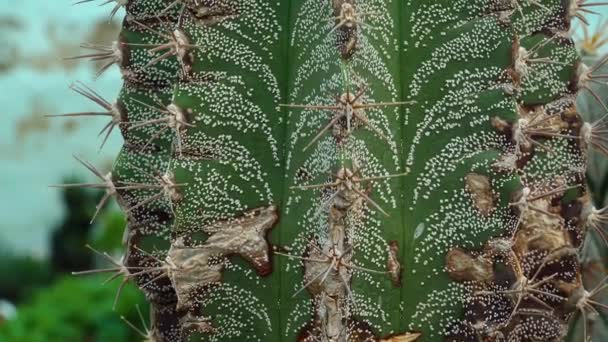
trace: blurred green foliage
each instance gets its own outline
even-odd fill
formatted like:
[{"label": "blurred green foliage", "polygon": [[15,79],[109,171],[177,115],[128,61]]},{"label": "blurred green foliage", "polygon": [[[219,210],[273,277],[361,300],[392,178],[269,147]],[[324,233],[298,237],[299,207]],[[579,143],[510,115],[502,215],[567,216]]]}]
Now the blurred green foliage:
[{"label": "blurred green foliage", "polygon": [[[51,240],[51,255],[50,259],[54,273],[59,273],[86,270],[91,268],[93,264],[93,258],[89,250],[85,247],[88,242],[93,226],[90,221],[95,212],[97,204],[103,194],[99,191],[91,191],[87,189],[77,188],[65,188],[62,192],[63,200],[67,208],[65,219],[58,226],[53,229]],[[80,180],[68,178],[62,182],[66,184],[71,183],[80,183]]]},{"label": "blurred green foliage", "polygon": [[[5,275],[0,282],[0,299],[8,300],[17,305],[17,316],[0,323],[0,342],[109,341],[117,342],[141,340],[137,333],[120,319],[122,314],[133,324],[143,330],[137,311],[138,306],[146,306],[143,294],[131,283],[124,288],[115,311],[112,308],[121,277],[108,284],[101,284],[110,275],[72,276],[70,272],[86,270],[107,266],[103,258],[94,254],[85,245],[90,244],[101,250],[111,253],[120,249],[125,223],[123,213],[109,209],[102,209],[94,225],[89,222],[103,193],[79,188],[67,188],[62,191],[62,198],[67,208],[65,218],[52,231],[50,260],[38,260],[30,256],[11,255],[8,248],[0,248],[0,274]],[[77,179],[66,179],[64,183],[79,183]]]},{"label": "blurred green foliage", "polygon": [[124,214],[118,210],[109,210],[101,216],[98,225],[92,233],[92,235],[89,239],[94,246],[98,249],[109,252],[123,251],[122,240],[125,228],[125,223]]},{"label": "blurred green foliage", "polygon": [[135,331],[120,319],[121,315],[137,326],[141,324],[136,309],[136,305],[144,303],[144,298],[140,291],[130,284],[124,288],[115,311],[111,309],[120,280],[101,286],[104,276],[94,276],[85,278],[63,277],[48,288],[37,293],[18,308],[17,316],[13,319],[0,326],[0,341],[23,342],[46,342],[63,341],[67,342],[98,341],[134,341],[141,340]]},{"label": "blurred green foliage", "polygon": [[41,287],[51,282],[52,276],[51,271],[46,263],[29,256],[16,256],[9,253],[7,249],[2,249],[0,256],[0,274],[5,275],[0,282],[0,299],[4,299],[13,302],[17,302],[29,296]]}]

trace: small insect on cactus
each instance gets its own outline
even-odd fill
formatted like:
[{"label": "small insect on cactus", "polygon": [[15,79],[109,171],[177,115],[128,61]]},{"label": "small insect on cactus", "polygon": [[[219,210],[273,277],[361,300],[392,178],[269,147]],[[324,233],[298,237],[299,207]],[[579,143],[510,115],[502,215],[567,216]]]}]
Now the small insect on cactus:
[{"label": "small insect on cactus", "polygon": [[73,87],[104,110],[70,115],[106,115],[110,121],[103,132],[119,127],[126,142],[110,174],[104,174],[81,160],[103,183],[91,185],[116,198],[127,215],[124,256],[108,271],[137,283],[151,304],[151,324],[144,336],[156,341],[562,341],[574,316],[583,318],[584,327],[590,326],[596,313],[607,308],[596,297],[608,287],[606,279],[594,287],[583,286],[579,256],[586,234],[608,219],[605,209],[593,209],[584,178],[589,151],[608,152],[607,118],[584,123],[576,104],[578,94],[591,96],[604,114],[605,58],[588,66],[579,57],[568,32],[573,22],[587,26],[586,16],[605,4],[581,0],[282,0],[117,0],[112,15],[122,6],[127,12],[119,39],[107,46],[82,45],[93,52],[76,57],[104,61],[102,71],[116,64],[125,82],[118,99],[107,102],[84,84]]}]

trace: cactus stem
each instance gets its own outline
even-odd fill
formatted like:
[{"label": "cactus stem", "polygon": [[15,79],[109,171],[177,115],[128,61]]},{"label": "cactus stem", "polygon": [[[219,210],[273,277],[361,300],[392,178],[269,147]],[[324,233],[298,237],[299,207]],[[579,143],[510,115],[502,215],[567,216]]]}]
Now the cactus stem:
[{"label": "cactus stem", "polygon": [[522,221],[525,213],[529,210],[535,211],[550,217],[561,218],[558,214],[552,213],[548,211],[530,203],[543,198],[551,197],[557,194],[571,189],[577,188],[581,185],[577,185],[569,187],[562,187],[549,191],[534,195],[532,195],[532,190],[528,187],[523,188],[521,193],[521,197],[515,202],[508,203],[510,207],[517,207],[520,212],[518,218],[513,235],[514,237]]},{"label": "cactus stem", "polygon": [[386,211],[381,208],[379,204],[374,201],[362,191],[360,190],[358,185],[362,182],[394,178],[406,175],[406,173],[395,174],[393,175],[380,176],[361,178],[357,176],[360,170],[360,169],[354,171],[344,167],[342,167],[335,176],[336,180],[333,182],[321,184],[309,185],[292,186],[291,189],[308,190],[324,188],[332,188],[337,187],[338,189],[332,198],[343,192],[353,192],[375,207],[379,211],[386,216],[390,216]]},{"label": "cactus stem", "polygon": [[163,53],[152,59],[143,67],[144,69],[157,64],[161,61],[174,56],[178,57],[182,69],[185,73],[189,73],[193,61],[193,57],[190,53],[191,50],[196,49],[202,49],[203,46],[191,44],[190,40],[184,31],[179,26],[173,30],[165,33],[156,30],[136,20],[133,20],[136,24],[157,35],[162,38],[167,40],[165,43],[159,44],[129,43],[126,45],[150,48],[147,52],[151,55]]},{"label": "cactus stem", "polygon": [[520,80],[530,75],[531,73],[537,71],[532,68],[532,64],[545,64],[566,65],[570,64],[557,61],[554,61],[547,57],[538,57],[537,55],[540,49],[541,49],[556,38],[558,36],[552,36],[551,38],[539,41],[532,47],[529,50],[521,46],[517,50],[517,52],[514,56],[513,67],[515,72]]},{"label": "cactus stem", "polygon": [[371,273],[382,274],[387,274],[387,271],[383,271],[375,270],[358,266],[348,262],[342,260],[343,256],[352,250],[351,246],[342,253],[339,252],[336,247],[332,247],[332,254],[330,255],[321,251],[322,255],[324,259],[313,258],[307,257],[303,257],[277,251],[273,251],[274,254],[311,262],[326,263],[331,262],[335,267],[333,268],[338,268],[341,266],[351,269],[358,270]]},{"label": "cactus stem", "polygon": [[170,104],[164,109],[147,104],[137,99],[132,100],[148,108],[166,115],[164,118],[154,119],[141,121],[131,122],[129,128],[134,129],[149,125],[164,123],[166,125],[149,138],[145,145],[141,148],[144,149],[147,147],[162,134],[169,129],[172,129],[175,133],[177,145],[177,150],[180,155],[182,154],[182,134],[186,129],[188,127],[195,127],[190,123],[187,116],[193,112],[190,110],[183,110],[173,103]]},{"label": "cactus stem", "polygon": [[[608,307],[593,296],[608,287],[608,279],[589,292],[584,290],[579,252],[588,230],[596,229],[608,246],[608,231],[599,228],[608,218],[608,209],[594,210],[585,183],[585,152],[590,148],[608,154],[608,121],[582,123],[578,95],[585,94],[596,108],[608,108],[599,95],[608,83],[608,74],[601,71],[608,59],[590,67],[577,60],[567,31],[576,17],[583,22],[608,0],[502,0],[441,2],[409,1],[405,8],[393,1],[324,0],[325,4],[254,0],[69,0],[112,8],[111,18],[124,6],[127,13],[120,38],[110,46],[82,43],[79,55],[67,59],[95,62],[98,76],[117,63],[125,83],[117,104],[111,104],[83,84],[73,89],[104,109],[60,115],[109,117],[99,135],[107,137],[118,126],[126,141],[112,173],[103,174],[88,163],[78,160],[102,181],[69,185],[106,190],[93,218],[114,195],[130,221],[123,237],[128,252],[116,261],[104,252],[103,269],[75,274],[101,273],[120,285],[114,305],[127,281],[135,280],[153,306],[148,329],[138,308],[142,325],[126,323],[148,341],[222,340],[377,341],[560,340],[579,303],[586,317]],[[401,108],[419,96],[420,108]],[[581,287],[583,299],[568,292]],[[413,168],[401,174],[403,161]],[[272,232],[282,214],[280,232]],[[412,268],[404,279],[402,264]],[[606,44],[608,38],[599,35],[597,44]],[[274,273],[273,265],[290,265]]]},{"label": "cactus stem", "polygon": [[[168,11],[177,6],[183,1],[181,0],[175,0],[168,5],[160,12],[158,16],[161,16],[167,13]],[[183,4],[182,3],[182,9],[186,7]]]},{"label": "cactus stem", "polygon": [[339,15],[329,18],[329,20],[334,20],[336,23],[330,31],[329,34],[330,34],[341,28],[353,29],[357,27],[357,25],[370,28],[374,28],[369,25],[363,22],[363,17],[367,15],[372,15],[377,13],[373,12],[357,12],[353,4],[347,2],[343,2],[341,6]]},{"label": "cactus stem", "polygon": [[[509,203],[509,205],[513,206],[517,206],[521,208],[525,208],[522,210],[520,209],[521,213],[522,213],[529,209],[532,210],[539,212],[548,216],[554,217],[558,215],[546,211],[540,208],[533,206],[528,203],[522,198],[519,202],[513,203]],[[521,214],[520,214],[518,222],[519,223],[515,226],[518,227],[523,215]]]},{"label": "cactus stem", "polygon": [[548,115],[541,106],[531,117],[522,117],[513,128],[513,138],[518,148],[519,152],[529,149],[529,144],[537,146],[550,153],[555,154],[555,153],[552,149],[536,140],[534,136],[540,136],[544,137],[549,136],[553,133],[559,133],[562,128],[551,121],[554,119],[559,119],[559,115]]},{"label": "cactus stem", "polygon": [[485,291],[478,291],[476,295],[492,295],[497,293],[511,296],[515,295],[515,304],[508,319],[504,323],[505,327],[509,323],[516,314],[521,304],[524,299],[530,299],[551,311],[554,309],[538,296],[545,296],[564,301],[566,298],[537,288],[549,282],[559,275],[558,273],[553,274],[540,280],[536,279],[539,273],[538,272],[530,279],[524,276],[520,277],[511,289],[507,290]]},{"label": "cactus stem", "polygon": [[[346,136],[351,135],[353,124],[353,118],[356,119],[369,129],[388,142],[391,142],[382,131],[370,122],[362,111],[369,108],[385,107],[406,105],[415,103],[415,101],[395,102],[369,103],[362,103],[358,100],[365,94],[365,87],[362,87],[356,94],[352,94],[346,86],[345,92],[337,99],[337,105],[320,105],[284,104],[280,104],[279,107],[315,110],[328,110],[336,112],[336,113],[329,123],[320,130],[302,150],[305,151],[321,138],[323,134],[333,128],[335,132],[341,130],[340,124],[340,120],[346,119]],[[343,138],[342,134],[333,132],[336,138]]]},{"label": "cactus stem", "polygon": [[173,173],[166,173],[160,176],[154,176],[154,177],[158,184],[145,184],[135,183],[128,188],[133,189],[159,189],[162,191],[152,196],[148,197],[142,201],[124,210],[128,213],[147,204],[160,199],[165,198],[170,202],[172,213],[173,211],[173,203],[178,202],[182,199],[182,195],[178,190],[178,188],[187,185],[186,183],[176,184]]},{"label": "cactus stem", "polygon": [[534,0],[527,0],[527,2],[540,8],[548,12],[551,12],[549,8],[539,2],[540,1]]}]

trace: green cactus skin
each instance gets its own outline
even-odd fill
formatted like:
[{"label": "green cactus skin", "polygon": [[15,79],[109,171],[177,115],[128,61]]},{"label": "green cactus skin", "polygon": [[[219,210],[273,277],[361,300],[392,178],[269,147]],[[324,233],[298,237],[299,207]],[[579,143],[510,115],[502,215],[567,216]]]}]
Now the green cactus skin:
[{"label": "green cactus skin", "polygon": [[571,319],[600,309],[583,285],[577,256],[592,214],[585,179],[587,151],[605,149],[605,121],[583,123],[575,104],[577,94],[587,92],[597,69],[581,62],[567,33],[571,23],[592,7],[586,0],[313,0],[291,1],[241,0],[132,0],[115,2],[127,10],[121,35],[108,58],[120,66],[125,82],[112,115],[126,142],[104,187],[127,212],[126,253],[115,274],[136,281],[153,306],[152,328],[145,338],[152,341],[563,341]]}]

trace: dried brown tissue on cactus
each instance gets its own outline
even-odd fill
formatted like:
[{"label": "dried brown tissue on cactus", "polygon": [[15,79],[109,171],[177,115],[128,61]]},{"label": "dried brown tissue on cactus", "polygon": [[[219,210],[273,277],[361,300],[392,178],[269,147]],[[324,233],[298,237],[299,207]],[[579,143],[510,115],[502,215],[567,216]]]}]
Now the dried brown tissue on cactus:
[{"label": "dried brown tissue on cactus", "polygon": [[591,285],[583,282],[579,257],[589,230],[605,238],[606,209],[593,206],[585,182],[586,159],[591,150],[608,154],[607,117],[584,123],[575,98],[589,96],[600,113],[608,112],[599,87],[605,86],[607,57],[588,66],[579,59],[568,30],[574,23],[584,26],[605,3],[583,0],[457,1],[314,0],[269,2],[262,0],[119,0],[96,2],[109,7],[110,17],[125,9],[122,35],[109,45],[82,44],[86,52],[70,59],[102,61],[99,73],[118,67],[125,83],[117,101],[111,103],[83,83],[72,88],[102,108],[99,112],[68,113],[60,116],[108,116],[102,146],[116,127],[126,142],[112,170],[105,174],[83,159],[78,159],[101,183],[72,184],[106,191],[98,209],[115,197],[127,217],[124,258],[118,261],[98,251],[113,267],[88,272],[112,272],[111,279],[133,280],[146,295],[154,312],[149,328],[137,328],[143,337],[163,341],[205,340],[216,341],[565,341],[569,324],[579,316],[583,319],[582,340],[588,339],[593,318],[607,308],[601,299],[607,280]]}]

